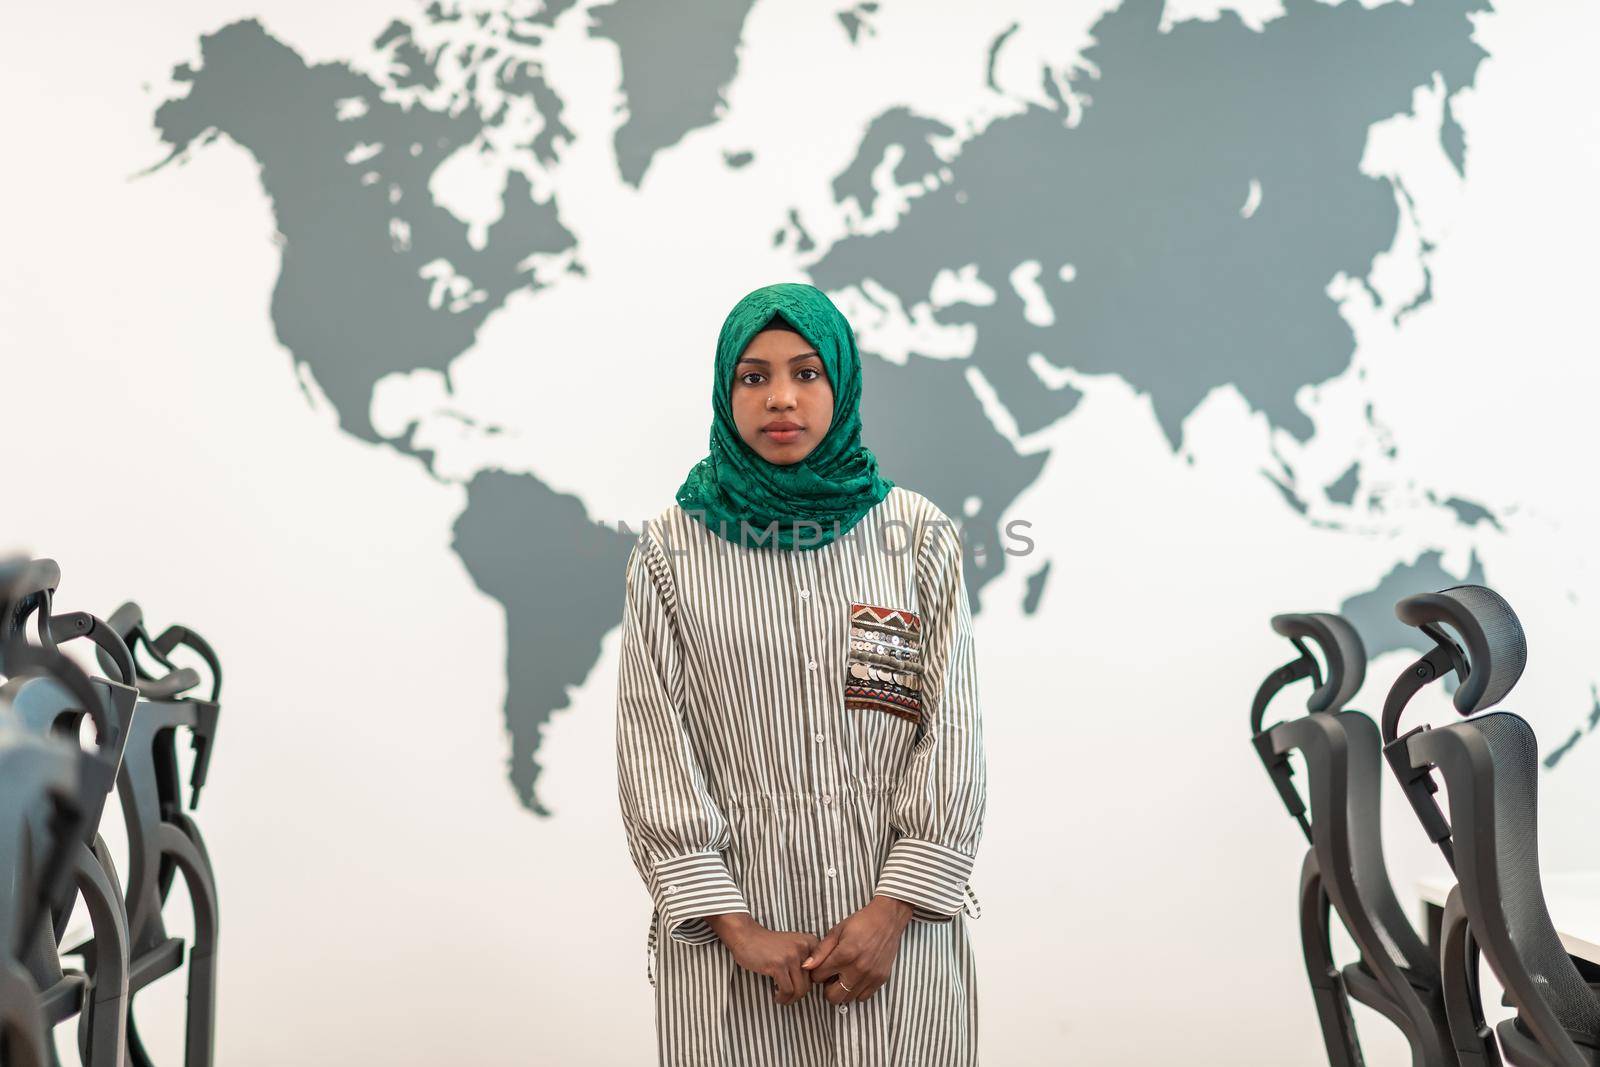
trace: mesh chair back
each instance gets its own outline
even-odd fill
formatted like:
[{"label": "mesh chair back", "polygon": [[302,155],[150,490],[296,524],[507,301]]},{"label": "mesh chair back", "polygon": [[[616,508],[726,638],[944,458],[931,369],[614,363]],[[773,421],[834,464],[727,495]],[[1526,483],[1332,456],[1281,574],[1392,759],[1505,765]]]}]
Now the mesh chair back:
[{"label": "mesh chair back", "polygon": [[[1381,745],[1377,725],[1362,712],[1342,712],[1337,717],[1346,734],[1348,750],[1348,842],[1346,846],[1360,904],[1391,959],[1420,978],[1430,978],[1437,973],[1436,961],[1406,917],[1396,895],[1387,869],[1382,843],[1381,820],[1381,796],[1382,768]],[[1367,952],[1375,946],[1361,946]]]},{"label": "mesh chair back", "polygon": [[[1537,779],[1539,766],[1535,733],[1525,720],[1509,712],[1495,712],[1443,728],[1466,738],[1476,736],[1488,750],[1488,770],[1462,762],[1440,763],[1451,798],[1459,879],[1494,889],[1487,899],[1468,900],[1471,922],[1480,944],[1494,944],[1488,926],[1498,926],[1515,951],[1510,959],[1490,957],[1492,965],[1515,995],[1540,994],[1561,1026],[1575,1042],[1600,1050],[1600,1005],[1561,942],[1546,906],[1540,874],[1537,838]],[[1457,814],[1469,804],[1480,812],[1483,793],[1488,792],[1494,818],[1486,824],[1473,824]],[[1463,835],[1476,834],[1475,847],[1463,848]]]}]

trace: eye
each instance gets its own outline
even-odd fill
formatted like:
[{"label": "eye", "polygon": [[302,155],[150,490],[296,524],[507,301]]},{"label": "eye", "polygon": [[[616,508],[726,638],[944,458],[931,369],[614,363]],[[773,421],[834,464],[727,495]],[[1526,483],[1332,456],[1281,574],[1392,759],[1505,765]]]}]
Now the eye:
[{"label": "eye", "polygon": [[813,367],[806,367],[800,369],[797,374],[803,376],[809,375],[812,377],[801,377],[805,381],[811,381],[821,376],[819,370]]},{"label": "eye", "polygon": [[761,372],[750,371],[744,373],[739,376],[739,380],[744,384],[749,385],[754,385],[759,382],[749,380],[753,378],[758,379],[762,378]]}]

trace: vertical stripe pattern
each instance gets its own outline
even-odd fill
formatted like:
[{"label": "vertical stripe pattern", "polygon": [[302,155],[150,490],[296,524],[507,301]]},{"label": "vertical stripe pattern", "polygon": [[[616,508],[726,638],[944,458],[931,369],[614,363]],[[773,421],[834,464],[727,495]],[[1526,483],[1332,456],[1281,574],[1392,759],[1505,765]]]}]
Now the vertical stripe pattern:
[{"label": "vertical stripe pattern", "polygon": [[[726,541],[675,504],[647,523],[628,560],[617,703],[618,786],[628,849],[653,902],[649,943],[662,1067],[969,1067],[976,1062],[976,986],[965,916],[978,914],[969,883],[985,810],[985,767],[972,631],[959,539],[949,519],[924,496],[897,486],[846,535],[816,550],[749,548]],[[868,1001],[835,1007],[817,990],[793,1005],[774,1004],[772,979],[741,970],[704,920],[706,916],[744,910],[767,928],[821,934],[866,904],[875,892],[907,901],[914,909],[888,982]],[[844,696],[852,680],[871,676],[896,693],[917,693],[915,718]],[[889,645],[851,640],[851,605],[867,605],[898,621]]]}]

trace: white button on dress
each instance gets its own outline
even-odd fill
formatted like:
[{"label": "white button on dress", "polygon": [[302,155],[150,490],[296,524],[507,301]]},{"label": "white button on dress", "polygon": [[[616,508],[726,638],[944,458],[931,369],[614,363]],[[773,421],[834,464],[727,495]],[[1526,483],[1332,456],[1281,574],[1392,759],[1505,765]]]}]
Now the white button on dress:
[{"label": "white button on dress", "polygon": [[[963,909],[986,805],[986,778],[972,626],[959,542],[949,519],[925,497],[896,485],[844,538],[804,551],[733,544],[675,505],[647,522],[628,560],[617,692],[617,747],[620,806],[629,854],[653,898],[655,1013],[661,1065],[753,1063],[822,1067],[975,1066],[978,980]],[[740,970],[705,918],[741,910],[771,929],[806,929],[818,936],[866,905],[875,893],[905,901],[914,908],[888,982],[865,1001],[841,1006],[830,1024],[822,989],[791,1005],[776,1004],[772,979]],[[799,600],[773,601],[770,589],[798,588]],[[825,758],[804,742],[833,742]],[[808,670],[794,675],[795,655]]]}]

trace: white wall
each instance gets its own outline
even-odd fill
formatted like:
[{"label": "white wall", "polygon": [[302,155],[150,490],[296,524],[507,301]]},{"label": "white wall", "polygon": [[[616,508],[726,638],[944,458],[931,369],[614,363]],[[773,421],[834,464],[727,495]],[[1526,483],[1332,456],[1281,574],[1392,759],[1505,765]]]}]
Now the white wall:
[{"label": "white wall", "polygon": [[[639,1064],[652,1058],[652,1006],[642,967],[648,903],[622,848],[611,763],[616,632],[543,738],[545,819],[521,808],[505,778],[503,611],[472,582],[449,544],[470,471],[488,463],[529,470],[610,520],[656,512],[705,444],[704,378],[719,317],[741,291],[798,267],[769,242],[787,204],[821,205],[868,117],[905,97],[942,116],[994,106],[961,89],[945,63],[1021,15],[1028,49],[1062,63],[1101,12],[887,8],[883,31],[916,35],[900,66],[822,93],[828,106],[780,134],[812,149],[811,166],[775,169],[760,200],[728,202],[718,138],[691,134],[638,192],[620,186],[610,157],[615,51],[576,32],[550,72],[581,132],[557,184],[591,273],[507,305],[461,362],[462,399],[517,423],[511,444],[439,440],[441,481],[392,450],[351,439],[276,340],[268,308],[280,256],[254,160],[227,142],[144,179],[132,176],[161,157],[150,116],[201,34],[250,14],[310,59],[360,57],[399,4],[103,5],[72,25],[45,4],[6,13],[10,57],[0,72],[9,146],[0,181],[9,208],[0,289],[0,392],[8,441],[0,542],[60,561],[62,606],[106,612],[132,596],[155,622],[189,622],[217,646],[226,668],[223,720],[201,818],[222,885],[220,1061],[226,1064]],[[1600,25],[1592,5],[1511,3],[1480,21],[1479,40],[1491,55],[1457,108],[1472,154],[1464,183],[1401,120],[1372,134],[1369,166],[1406,169],[1433,252],[1434,303],[1395,326],[1351,286],[1329,285],[1359,337],[1353,369],[1301,397],[1319,433],[1299,447],[1223,388],[1189,418],[1184,455],[1171,452],[1146,402],[1116,378],[1075,379],[1087,399],[1042,437],[1053,457],[1015,508],[1054,565],[1040,612],[1024,616],[1021,568],[988,586],[978,628],[992,779],[990,819],[975,878],[987,1063],[1316,1064],[1322,1054],[1296,943],[1294,896],[1300,849],[1246,743],[1249,695],[1285,651],[1265,623],[1273,611],[1331,608],[1430,547],[1460,571],[1473,550],[1527,622],[1534,653],[1514,707],[1552,744],[1586,719],[1599,673],[1592,416],[1599,364],[1590,314],[1600,157],[1589,51]],[[1332,479],[1369,434],[1356,414],[1370,397],[1399,452],[1380,476],[1489,502],[1505,530],[1463,529],[1433,508],[1375,518],[1365,534],[1321,528],[1290,510],[1260,474],[1275,447]],[[817,28],[804,6],[762,2],[751,16],[729,127],[753,142],[792,89],[778,58]],[[1551,867],[1593,866],[1599,740],[1586,740],[1544,782],[1544,856]],[[1387,797],[1392,871],[1403,891],[1441,865],[1395,795]],[[149,993],[145,1029],[163,1062],[178,1054],[182,997],[170,981]],[[605,315],[614,301],[650,284],[657,313],[649,330]],[[1363,1013],[1371,1063],[1403,1063],[1395,1035]],[[1404,656],[1376,660],[1357,706],[1375,709]],[[696,245],[684,216],[722,210],[727,228]],[[626,384],[593,420],[595,376],[614,367]],[[660,432],[643,445],[619,424],[648,417]],[[604,467],[567,443],[588,433]],[[682,373],[643,373],[665,351]]]}]

